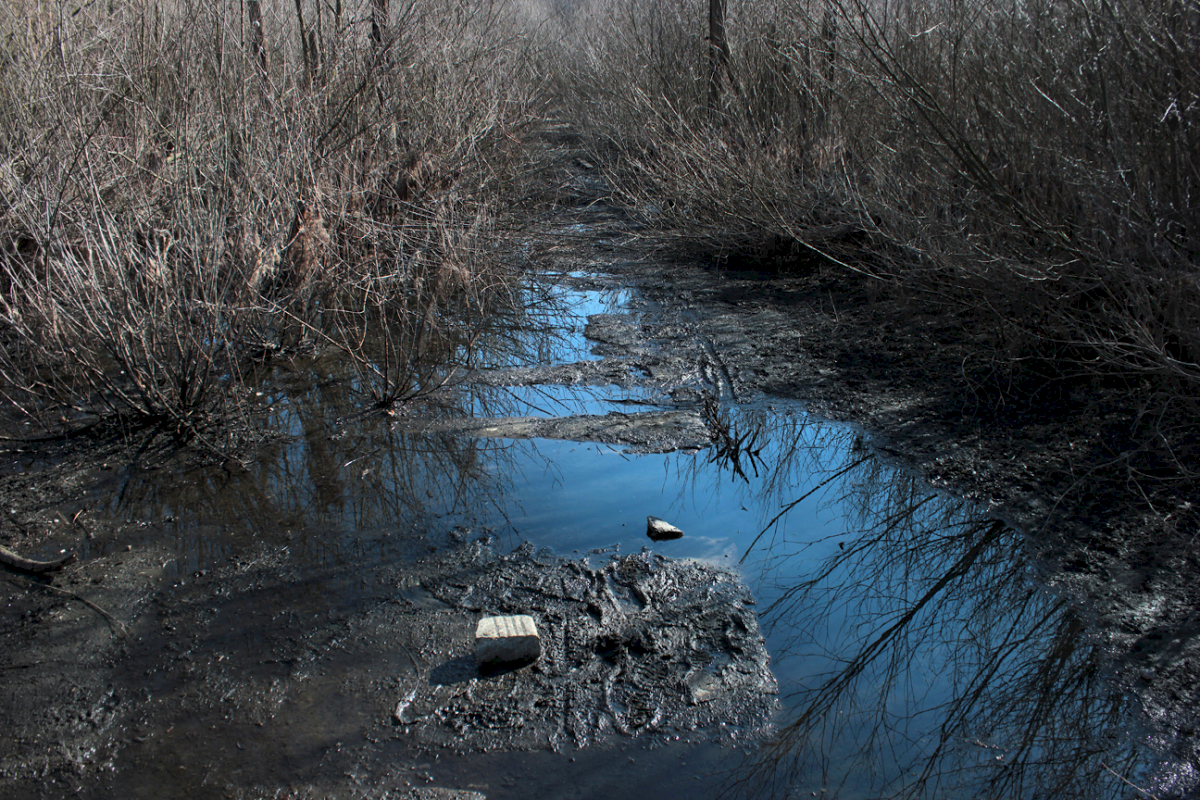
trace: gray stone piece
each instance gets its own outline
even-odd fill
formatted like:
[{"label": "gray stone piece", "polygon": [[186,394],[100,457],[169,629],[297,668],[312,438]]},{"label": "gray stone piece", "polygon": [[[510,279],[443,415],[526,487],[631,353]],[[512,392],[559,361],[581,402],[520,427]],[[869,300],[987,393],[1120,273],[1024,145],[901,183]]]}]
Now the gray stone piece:
[{"label": "gray stone piece", "polygon": [[457,790],[433,787],[425,787],[411,790],[408,794],[403,796],[408,800],[486,800],[486,795],[478,792],[465,790]]},{"label": "gray stone piece", "polygon": [[479,621],[476,631],[476,662],[479,667],[491,667],[535,661],[541,655],[541,644],[536,625],[532,617],[527,615],[484,617]]},{"label": "gray stone piece", "polygon": [[720,696],[721,681],[705,669],[697,669],[685,675],[685,684],[688,689],[690,700],[693,704],[708,702]]},{"label": "gray stone piece", "polygon": [[655,541],[675,539],[682,537],[684,533],[682,530],[663,520],[652,516],[647,516],[647,536]]}]

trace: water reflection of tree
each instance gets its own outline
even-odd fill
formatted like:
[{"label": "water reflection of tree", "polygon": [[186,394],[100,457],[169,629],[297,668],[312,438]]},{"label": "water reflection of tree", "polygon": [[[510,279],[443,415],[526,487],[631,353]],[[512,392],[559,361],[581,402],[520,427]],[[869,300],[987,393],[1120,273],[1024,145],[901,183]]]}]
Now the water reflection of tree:
[{"label": "water reflection of tree", "polygon": [[[807,498],[796,496],[797,486],[820,490],[841,476],[857,459],[846,462],[845,454],[851,450],[863,457],[854,444],[859,440],[854,429],[817,423],[795,407],[780,409],[773,405],[730,407],[720,404],[713,396],[705,396],[699,409],[713,442],[707,457],[684,465],[683,480],[692,486],[695,493],[703,495],[722,488],[710,485],[713,473],[709,465],[715,465],[718,475],[728,475],[731,489],[741,498],[761,504],[764,509],[774,505],[785,511]],[[764,529],[762,542],[769,542],[781,530],[769,523]]]},{"label": "water reflection of tree", "polygon": [[[1104,680],[1104,654],[1070,604],[1032,582],[1019,535],[966,503],[933,492],[916,477],[866,454],[853,431],[819,432],[801,418],[784,419],[781,430],[760,432],[772,471],[756,489],[783,506],[788,486],[823,487],[822,502],[845,519],[834,538],[817,541],[793,539],[784,517],[767,526],[748,562],[760,568],[765,627],[775,645],[780,672],[801,676],[780,686],[792,711],[775,736],[731,777],[730,792],[741,796],[950,797],[1114,797],[1128,795],[1143,776],[1147,756],[1128,740],[1129,703]],[[770,425],[771,414],[740,418],[738,424]]]},{"label": "water reflection of tree", "polygon": [[[512,444],[499,440],[415,433],[393,423],[394,415],[470,416],[480,407],[499,415],[518,401],[501,389],[474,385],[421,397],[420,384],[446,384],[447,373],[463,367],[519,364],[561,346],[561,331],[570,314],[559,291],[532,285],[528,305],[493,309],[486,322],[463,322],[471,340],[449,337],[426,339],[429,373],[422,378],[411,363],[403,380],[414,380],[414,399],[389,410],[370,408],[381,388],[363,375],[373,370],[395,386],[402,372],[388,372],[387,348],[377,343],[361,349],[359,360],[329,355],[298,365],[280,364],[265,372],[261,386],[265,406],[271,407],[269,427],[284,434],[261,448],[245,469],[235,463],[175,469],[169,459],[149,470],[130,467],[119,490],[108,499],[108,510],[114,517],[153,521],[176,518],[178,570],[188,571],[219,560],[250,538],[257,541],[286,543],[295,556],[325,562],[351,561],[366,532],[389,528],[429,535],[447,518],[467,522],[503,514],[516,457]],[[378,354],[377,364],[365,366],[360,360]]]},{"label": "water reflection of tree", "polygon": [[188,571],[212,565],[248,545],[286,546],[295,558],[310,564],[362,564],[360,548],[367,541],[385,542],[392,535],[425,537],[445,532],[453,519],[468,523],[503,505],[513,455],[511,443],[444,435],[424,436],[399,430],[381,417],[356,421],[353,432],[332,438],[323,431],[275,445],[245,471],[233,474],[221,467],[202,467],[164,480],[161,471],[130,477],[125,491],[114,496],[109,511],[114,517],[149,521],[156,526],[169,524],[177,533],[176,555],[179,570]]}]

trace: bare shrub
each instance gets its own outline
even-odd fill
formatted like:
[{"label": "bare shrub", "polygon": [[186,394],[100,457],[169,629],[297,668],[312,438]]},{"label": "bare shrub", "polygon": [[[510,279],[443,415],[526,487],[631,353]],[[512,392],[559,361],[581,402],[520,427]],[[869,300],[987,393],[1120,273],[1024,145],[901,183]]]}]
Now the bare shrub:
[{"label": "bare shrub", "polygon": [[866,4],[857,0],[739,4],[728,19],[732,84],[715,110],[704,101],[702,20],[673,0],[636,5],[615,0],[596,12],[605,20],[564,56],[564,91],[587,131],[594,157],[607,167],[615,198],[647,220],[662,244],[724,260],[747,259],[761,267],[838,263],[947,308],[969,311],[993,340],[1013,387],[1029,367],[1056,380],[1136,390],[1149,410],[1167,407],[1196,419],[1195,397],[1200,396],[1200,324],[1196,194],[1199,189],[1200,19],[1194,6],[1181,2],[1125,3],[1059,0],[1003,5],[975,2]]},{"label": "bare shrub", "polygon": [[475,358],[486,338],[521,305],[511,267],[496,256],[493,239],[503,235],[487,208],[454,202],[450,197],[425,210],[432,215],[431,223],[406,237],[405,271],[390,274],[383,272],[361,276],[348,293],[356,304],[337,303],[325,339],[348,355],[362,385],[376,407],[385,408],[436,390],[475,366]]},{"label": "bare shrub", "polygon": [[728,9],[728,33],[732,51],[729,85],[714,108],[708,97],[707,50],[693,4],[664,0],[648,4],[615,2],[606,6],[603,26],[614,34],[582,44],[569,62],[564,93],[588,135],[596,159],[608,169],[614,197],[652,222],[665,245],[724,258],[732,253],[794,251],[802,258],[835,253],[853,226],[870,223],[853,190],[859,173],[848,156],[853,129],[835,111],[857,101],[846,87],[832,87],[830,65],[834,60],[828,25],[803,13],[783,14],[780,4],[739,4]]},{"label": "bare shrub", "polygon": [[[310,341],[350,342],[333,326],[340,313],[403,297],[433,297],[414,288],[448,268],[458,255],[444,245],[497,215],[502,182],[523,163],[519,146],[535,103],[507,5],[448,1],[394,6],[385,26],[376,18],[388,4],[297,2],[293,8],[253,4],[251,19],[239,3],[82,4],[63,15],[12,4],[0,13],[0,30],[6,32],[0,114],[1,371],[9,398],[32,419],[57,419],[63,406],[83,415],[119,415],[172,426],[190,436],[222,419],[240,395],[250,360]],[[504,281],[474,287],[481,294]]]}]

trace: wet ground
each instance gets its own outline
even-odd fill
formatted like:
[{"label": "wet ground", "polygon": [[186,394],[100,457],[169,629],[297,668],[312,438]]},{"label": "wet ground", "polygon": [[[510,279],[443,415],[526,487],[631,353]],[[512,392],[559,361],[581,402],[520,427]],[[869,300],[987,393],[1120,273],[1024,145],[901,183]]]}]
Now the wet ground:
[{"label": "wet ground", "polygon": [[[640,797],[769,796],[1106,797],[1186,795],[1194,787],[1196,556],[1165,519],[1113,502],[1103,520],[1079,492],[1088,457],[1124,410],[1097,390],[1076,410],[1069,394],[1037,413],[997,413],[982,384],[969,394],[942,380],[965,349],[959,321],[907,311],[832,272],[788,275],[731,274],[644,257],[624,228],[593,205],[580,228],[566,223],[536,256],[528,324],[484,353],[481,369],[452,387],[388,413],[364,411],[352,377],[333,359],[279,366],[264,385],[261,408],[284,435],[247,463],[193,464],[97,433],[82,459],[78,442],[9,442],[4,457],[5,542],[31,556],[75,548],[81,560],[49,582],[13,576],[2,581],[0,789],[5,797],[437,797]],[[482,613],[531,611],[546,635],[547,655],[534,667],[482,677],[471,669],[471,632]],[[678,524],[685,537],[656,543],[644,535],[647,514]]]}]

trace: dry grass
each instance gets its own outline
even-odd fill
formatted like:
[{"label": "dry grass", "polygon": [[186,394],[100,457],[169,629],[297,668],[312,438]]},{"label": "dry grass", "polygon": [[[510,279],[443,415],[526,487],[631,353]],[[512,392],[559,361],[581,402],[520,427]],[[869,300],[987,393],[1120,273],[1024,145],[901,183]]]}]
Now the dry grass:
[{"label": "dry grass", "polygon": [[[524,4],[441,1],[395,4],[383,25],[372,0],[348,4],[156,3],[53,5],[26,0],[0,11],[0,384],[12,407],[37,420],[116,414],[167,423],[189,438],[235,406],[252,358],[307,342],[332,343],[355,357],[377,403],[398,400],[442,380],[428,364],[478,337],[481,319],[511,294],[512,276],[493,256],[500,208],[528,189],[531,154],[523,145],[547,81],[608,171],[615,197],[651,222],[674,247],[766,265],[799,267],[836,263],[928,301],[975,313],[996,348],[994,385],[1019,385],[1022,370],[1137,389],[1156,430],[1188,428],[1200,393],[1199,144],[1197,8],[1175,0],[1115,4],[1098,0],[1048,0],[1005,7],[969,0],[943,4],[774,1],[730,7],[731,76],[716,108],[710,101],[703,15],[691,0]],[[549,32],[561,45],[549,58],[532,46]],[[454,310],[475,321],[437,332]],[[261,10],[261,50],[248,10]]]},{"label": "dry grass", "polygon": [[[561,85],[620,201],[652,223],[666,244],[717,258],[799,268],[831,263],[869,275],[904,294],[970,314],[994,348],[992,390],[1019,385],[1030,369],[1041,379],[1125,389],[1143,406],[1145,420],[1170,418],[1176,432],[1200,422],[1200,203],[1200,11],[1183,1],[1042,0],[1010,5],[974,2],[864,4],[856,0],[779,0],[730,8],[733,83],[714,110],[706,100],[704,28],[697,9],[679,0],[637,3],[614,0],[589,6],[597,23],[567,49]],[[1142,433],[1162,438],[1168,426],[1155,422]]]},{"label": "dry grass", "polygon": [[[449,305],[496,302],[514,279],[482,239],[494,229],[502,187],[523,167],[521,141],[535,109],[536,89],[522,72],[527,59],[508,5],[458,2],[394,3],[386,23],[373,18],[377,3],[260,5],[262,49],[241,3],[172,2],[19,4],[0,10],[0,284],[0,384],[9,403],[33,421],[112,415],[166,425],[187,440],[222,426],[242,395],[249,362],[309,342],[337,343],[371,370],[395,373],[395,366],[377,367],[368,351],[381,319],[423,341],[438,337]],[[414,388],[393,375],[375,399],[403,397]],[[387,306],[403,310],[401,317],[362,312]]]}]

